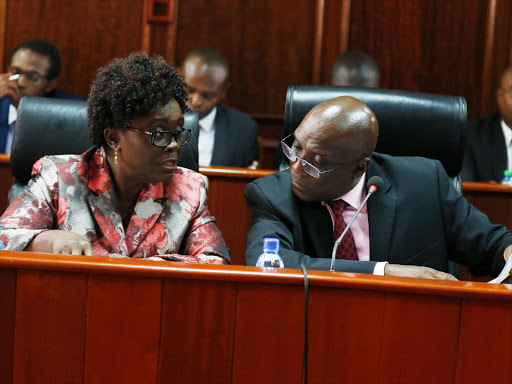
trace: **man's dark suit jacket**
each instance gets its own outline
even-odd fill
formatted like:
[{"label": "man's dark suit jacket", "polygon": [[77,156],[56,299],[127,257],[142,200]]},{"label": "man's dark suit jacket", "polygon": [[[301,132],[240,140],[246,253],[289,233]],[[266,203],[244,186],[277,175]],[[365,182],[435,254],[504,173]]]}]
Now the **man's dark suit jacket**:
[{"label": "man's dark suit jacket", "polygon": [[[483,274],[498,275],[504,265],[503,251],[512,241],[512,232],[508,232],[505,227],[491,224],[486,216],[471,205],[456,191],[439,161],[415,157],[394,157],[375,153],[365,177],[380,176],[384,181],[384,186],[368,200],[368,213],[370,237],[370,261],[336,260],[335,270],[349,272],[372,273],[377,261],[387,261],[394,264],[404,264],[430,267],[442,271],[448,272],[448,259],[468,266],[471,273],[475,275]],[[246,256],[247,265],[254,265],[262,252],[263,238],[276,237],[281,240],[280,252],[286,268],[299,268],[302,261],[309,269],[329,270],[333,242],[333,231],[331,218],[326,208],[319,202],[303,202],[294,195],[291,188],[290,174],[288,170],[266,176],[249,184],[245,191],[246,201],[252,212],[253,222],[248,237]]]},{"label": "man's dark suit jacket", "polygon": [[258,128],[257,124],[253,119],[241,112],[222,104],[218,104],[215,120],[215,136],[211,164],[217,166],[223,166],[246,167],[252,164],[253,160],[258,160],[258,144],[257,140],[258,134]]},{"label": "man's dark suit jacket", "polygon": [[[0,100],[0,152],[4,150],[6,146],[7,137],[9,129],[8,120],[10,101],[7,97],[2,97]],[[75,95],[57,89],[45,95],[47,97],[65,99],[81,100],[85,100],[85,98]]]},{"label": "man's dark suit jacket", "polygon": [[497,114],[483,119],[468,121],[466,132],[466,145],[463,166],[461,173],[461,180],[486,182],[493,181],[500,182],[504,175],[504,172],[507,168],[507,156],[505,140],[501,126],[501,115]]}]

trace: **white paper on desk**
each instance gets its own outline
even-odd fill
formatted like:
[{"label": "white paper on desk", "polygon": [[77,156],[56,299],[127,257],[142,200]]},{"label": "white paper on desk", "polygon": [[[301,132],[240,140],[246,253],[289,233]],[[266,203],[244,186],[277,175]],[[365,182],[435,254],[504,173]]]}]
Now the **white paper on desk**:
[{"label": "white paper on desk", "polygon": [[510,274],[510,272],[512,268],[512,255],[511,255],[499,275],[499,276],[492,280],[487,283],[494,284],[498,284],[503,282]]}]

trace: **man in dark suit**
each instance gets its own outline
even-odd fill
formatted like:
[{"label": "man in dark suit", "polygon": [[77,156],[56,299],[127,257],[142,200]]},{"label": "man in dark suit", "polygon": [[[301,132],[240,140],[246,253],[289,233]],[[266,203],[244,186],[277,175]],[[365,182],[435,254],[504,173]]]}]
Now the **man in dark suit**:
[{"label": "man in dark suit", "polygon": [[258,145],[257,141],[258,129],[256,122],[251,118],[243,113],[220,103],[225,97],[229,88],[229,66],[226,59],[218,51],[211,48],[202,48],[190,52],[183,62],[180,71],[187,85],[189,94],[189,108],[199,113],[199,165],[211,165],[245,167],[258,167]]},{"label": "man in dark suit", "polygon": [[439,161],[421,158],[397,157],[373,153],[377,141],[378,125],[374,114],[365,104],[351,97],[338,97],[317,106],[307,115],[294,133],[284,140],[283,151],[290,160],[291,168],[254,181],[247,186],[245,196],[253,216],[253,224],[248,236],[246,259],[248,265],[254,265],[261,251],[264,237],[275,237],[281,240],[281,254],[285,267],[298,268],[302,262],[310,269],[328,270],[334,242],[366,196],[366,180],[373,176],[380,176],[385,183],[363,208],[338,249],[335,270],[340,271],[442,279],[454,279],[448,272],[448,259],[467,265],[472,274],[499,274],[512,250],[512,233],[502,226],[493,226],[485,215],[469,204],[454,188]]},{"label": "man in dark suit", "polygon": [[496,92],[497,101],[500,112],[492,116],[478,120],[469,121],[466,130],[466,145],[465,154],[461,176],[463,180],[470,181],[493,182],[500,182],[504,175],[504,171],[508,169],[512,169],[512,67],[509,67],[502,75],[499,87]]},{"label": "man in dark suit", "polygon": [[19,44],[11,53],[7,72],[0,75],[0,153],[10,153],[11,146],[17,113],[17,109],[20,98],[24,96],[36,96],[83,100],[83,98],[58,90],[56,88],[61,65],[59,52],[55,46],[46,40],[35,39],[25,41]]}]

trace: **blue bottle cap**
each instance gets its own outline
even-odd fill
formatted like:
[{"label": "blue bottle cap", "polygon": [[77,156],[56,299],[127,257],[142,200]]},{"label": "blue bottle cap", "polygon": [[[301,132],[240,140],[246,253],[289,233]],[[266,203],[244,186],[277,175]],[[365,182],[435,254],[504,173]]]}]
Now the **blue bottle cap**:
[{"label": "blue bottle cap", "polygon": [[280,243],[279,239],[275,238],[264,238],[264,243],[263,248],[264,252],[272,252],[276,253],[279,251],[279,247]]}]

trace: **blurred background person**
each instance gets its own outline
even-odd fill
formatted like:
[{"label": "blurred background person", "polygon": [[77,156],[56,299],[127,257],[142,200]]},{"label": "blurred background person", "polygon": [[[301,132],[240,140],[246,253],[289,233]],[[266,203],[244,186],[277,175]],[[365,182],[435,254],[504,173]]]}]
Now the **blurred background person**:
[{"label": "blurred background person", "polygon": [[339,53],[332,64],[329,75],[329,84],[336,86],[363,87],[379,87],[380,81],[380,74],[378,66],[374,59],[365,53],[357,51],[344,51],[346,52]]},{"label": "blurred background person", "polygon": [[180,75],[160,57],[150,58],[144,53],[135,53],[126,58],[116,59],[98,71],[89,95],[88,106],[89,133],[95,146],[81,155],[46,156],[34,165],[33,177],[26,189],[8,208],[0,220],[0,238],[8,249],[42,252],[106,256],[113,255],[135,258],[162,257],[190,262],[213,263],[229,263],[229,252],[206,205],[207,177],[176,165],[191,132],[183,128],[187,95]]},{"label": "blurred background person", "polygon": [[496,91],[496,95],[499,112],[493,115],[477,120],[472,120],[468,121],[466,132],[466,143],[464,160],[461,175],[462,179],[466,181],[491,182],[500,182],[504,176],[504,170],[512,170],[512,67],[508,67],[503,73],[498,87]]},{"label": "blurred background person", "polygon": [[56,89],[61,66],[61,61],[58,49],[50,42],[40,39],[25,40],[13,49],[10,55],[6,73],[0,74],[0,153],[10,153],[17,114],[17,109],[20,99],[24,96],[32,96],[49,97],[65,99],[75,99],[84,100],[81,97]]},{"label": "blurred background person", "polygon": [[228,62],[220,52],[212,48],[201,48],[191,51],[185,58],[180,69],[186,83],[189,96],[188,105],[190,109],[198,112],[200,120],[199,143],[199,165],[203,166],[216,165],[214,166],[258,167],[258,127],[256,122],[244,113],[220,103],[226,96],[230,86]]}]

